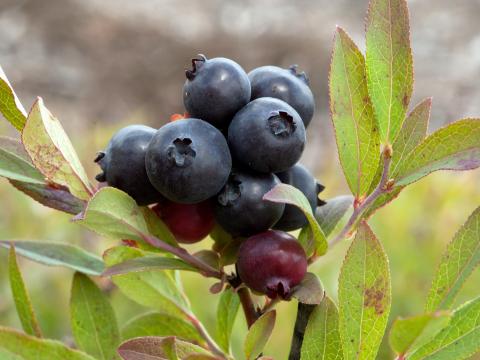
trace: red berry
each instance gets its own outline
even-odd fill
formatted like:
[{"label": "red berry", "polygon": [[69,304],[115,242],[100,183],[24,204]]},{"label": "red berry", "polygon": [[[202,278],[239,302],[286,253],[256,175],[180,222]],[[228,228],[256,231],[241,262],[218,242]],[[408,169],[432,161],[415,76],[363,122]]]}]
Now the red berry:
[{"label": "red berry", "polygon": [[209,200],[195,204],[180,204],[164,199],[164,200],[153,208],[153,209],[164,222],[176,238],[178,242],[185,243],[195,243],[205,238],[212,230],[214,226],[214,220],[212,207]]},{"label": "red berry", "polygon": [[250,288],[257,292],[265,294],[272,299],[278,296],[283,299],[287,300],[290,298],[293,288],[299,284],[303,279],[306,273],[307,267],[307,260],[306,255],[301,245],[294,237],[287,233],[279,231],[270,230],[253,236],[247,239],[240,247],[237,263],[237,270],[241,280]]}]

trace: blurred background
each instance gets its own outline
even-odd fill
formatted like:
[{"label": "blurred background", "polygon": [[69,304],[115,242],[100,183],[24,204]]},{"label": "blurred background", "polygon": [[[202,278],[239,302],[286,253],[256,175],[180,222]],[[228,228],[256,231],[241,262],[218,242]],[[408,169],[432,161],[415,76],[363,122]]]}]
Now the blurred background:
[{"label": "blurred background", "polygon": [[[48,108],[59,118],[72,139],[91,177],[98,171],[91,162],[96,152],[104,147],[113,133],[126,124],[143,123],[159,128],[172,114],[183,112],[182,93],[184,70],[197,53],[205,53],[207,57],[226,56],[238,62],[247,70],[266,64],[285,66],[296,63],[309,75],[317,106],[316,116],[309,128],[309,142],[303,161],[327,187],[323,195],[326,199],[349,192],[338,162],[328,107],[327,80],[333,34],[336,24],[344,26],[363,51],[364,47],[364,19],[368,0],[256,0],[206,1],[168,0],[0,0],[0,63],[27,110],[37,96],[42,96]],[[480,170],[467,173],[437,173],[408,188],[399,198],[373,218],[372,227],[383,242],[390,259],[393,288],[392,318],[420,313],[433,275],[445,246],[468,216],[480,203]],[[425,97],[434,96],[430,131],[459,118],[480,116],[480,0],[409,0],[416,79],[412,107]],[[84,246],[99,254],[113,244],[69,223],[69,217],[41,207],[0,180],[0,239],[33,239],[70,242]],[[68,301],[72,272],[64,269],[47,268],[20,258],[20,263],[44,332],[48,337],[69,340]],[[208,293],[210,282],[190,274],[183,277],[195,311],[214,333],[216,297]],[[265,353],[277,359],[286,359],[295,315],[295,303],[281,304],[276,329]],[[335,298],[339,268],[346,250],[347,242],[335,248],[313,267],[329,294]],[[0,248],[0,325],[19,327],[6,277],[6,251]],[[112,297],[120,325],[145,310],[113,290]],[[477,271],[462,290],[458,303],[479,295],[480,276]],[[243,315],[239,314],[235,327],[233,349],[239,355],[245,332]],[[16,136],[15,132],[5,120],[0,125],[0,135]],[[384,344],[379,359],[390,359],[388,345]]]}]

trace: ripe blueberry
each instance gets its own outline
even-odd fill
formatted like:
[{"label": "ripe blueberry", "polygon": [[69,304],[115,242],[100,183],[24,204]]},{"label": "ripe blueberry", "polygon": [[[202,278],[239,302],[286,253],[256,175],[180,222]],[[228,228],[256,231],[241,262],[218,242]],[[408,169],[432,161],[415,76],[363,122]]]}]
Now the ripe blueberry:
[{"label": "ripe blueberry", "polygon": [[195,243],[205,238],[212,230],[215,225],[212,205],[210,200],[195,204],[180,204],[164,199],[152,209],[163,221],[168,227],[179,243]]},{"label": "ripe blueberry", "polygon": [[265,173],[285,171],[298,161],[304,149],[306,140],[304,124],[296,111],[289,105],[281,100],[266,97],[253,100],[237,113],[231,123],[228,130],[228,141],[234,158],[245,165],[256,171]]},{"label": "ripe blueberry", "polygon": [[248,287],[257,292],[264,294],[273,299],[277,297],[287,300],[290,298],[293,288],[299,284],[303,279],[306,273],[307,267],[307,260],[305,252],[297,240],[289,234],[284,232],[271,230],[253,236],[244,241],[240,247],[238,255],[237,266],[237,271],[240,278]]},{"label": "ripe blueberry", "polygon": [[236,112],[244,106],[250,101],[251,89],[248,77],[244,70],[235,62],[229,59],[223,58],[218,58],[208,59],[203,55],[199,55],[199,57],[192,60],[193,70],[186,70],[186,80],[183,91],[184,105],[188,113],[193,117],[199,118],[209,122],[219,128],[226,128]]},{"label": "ripe blueberry", "polygon": [[189,118],[176,121],[165,125],[159,129],[153,137],[146,154],[146,167],[148,176],[153,186],[164,196],[173,202],[188,204],[199,203],[217,194],[225,184],[231,170],[232,161],[226,140],[219,130],[208,123],[198,119]]},{"label": "ripe blueberry", "polygon": [[266,201],[262,199],[264,195],[280,182],[278,178],[273,174],[261,174],[240,170],[234,170],[230,176],[228,182],[217,196],[214,211],[216,221],[221,227],[233,236],[247,236],[270,229],[280,218],[284,210],[284,204],[279,204]]},{"label": "ripe blueberry", "polygon": [[107,182],[110,186],[115,187],[127,193],[136,200],[139,205],[148,205],[157,202],[161,197],[157,190],[152,186],[148,178],[145,167],[145,156],[146,150],[156,130],[147,126],[139,125],[132,125],[124,128],[117,132],[111,139],[104,152],[99,152],[95,161],[101,168],[103,172],[97,175],[96,178],[99,182]]},{"label": "ripe blueberry", "polygon": [[[319,193],[324,190],[324,186],[318,183],[309,170],[299,163],[286,171],[276,174],[282,182],[293,186],[301,191],[308,200],[313,212],[315,212],[316,207],[326,204],[318,198]],[[308,224],[307,220],[303,212],[294,206],[286,204],[284,212],[280,220],[275,224],[274,229],[285,231],[289,231],[296,230]]]},{"label": "ripe blueberry", "polygon": [[314,97],[310,88],[308,79],[304,72],[297,74],[297,66],[293,65],[288,69],[284,69],[274,66],[265,66],[254,69],[248,74],[251,84],[251,100],[263,97],[272,97],[280,99],[286,102],[294,108],[300,115],[306,128],[309,124],[313,116],[315,109]]}]

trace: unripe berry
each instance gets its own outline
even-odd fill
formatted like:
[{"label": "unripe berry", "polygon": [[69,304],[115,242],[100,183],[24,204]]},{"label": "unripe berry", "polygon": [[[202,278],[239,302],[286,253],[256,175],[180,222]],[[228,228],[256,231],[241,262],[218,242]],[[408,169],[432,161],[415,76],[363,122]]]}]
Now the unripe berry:
[{"label": "unripe berry", "polygon": [[152,209],[156,213],[168,227],[179,243],[195,243],[205,238],[212,230],[214,226],[214,219],[212,206],[210,200],[195,204],[180,204],[164,199]]},{"label": "unripe berry", "polygon": [[251,289],[259,293],[265,294],[269,297],[273,299],[277,297],[287,300],[291,297],[293,288],[299,284],[303,279],[306,273],[307,267],[307,260],[305,252],[300,244],[294,237],[287,233],[279,231],[270,230],[253,236],[249,238],[240,246],[237,263],[237,269],[240,279]]}]

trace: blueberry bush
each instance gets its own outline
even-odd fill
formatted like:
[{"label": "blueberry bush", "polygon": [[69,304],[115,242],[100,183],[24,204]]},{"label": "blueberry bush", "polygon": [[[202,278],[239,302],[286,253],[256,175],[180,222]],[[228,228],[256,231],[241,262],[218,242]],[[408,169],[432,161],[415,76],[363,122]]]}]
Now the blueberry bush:
[{"label": "blueberry bush", "polygon": [[[428,135],[431,98],[409,108],[413,89],[413,59],[410,44],[409,16],[406,0],[371,0],[366,20],[366,52],[365,56],[340,26],[335,32],[329,78],[330,110],[341,165],[351,194],[324,200],[318,196],[324,188],[299,161],[306,144],[306,131],[316,109],[307,76],[294,66],[287,69],[263,65],[247,74],[240,65],[229,59],[197,56],[186,74],[183,96],[186,113],[158,129],[133,124],[118,131],[95,159],[100,169],[95,185],[90,181],[64,129],[39,97],[27,114],[5,75],[0,68],[0,113],[20,132],[20,140],[0,136],[0,174],[16,188],[43,205],[72,215],[72,221],[106,238],[118,240],[116,247],[105,248],[102,257],[67,243],[36,241],[0,241],[0,245],[10,250],[8,267],[11,289],[23,332],[0,326],[0,360],[122,359],[129,360],[153,359],[184,360],[233,359],[230,342],[233,324],[241,308],[247,325],[242,359],[271,359],[264,350],[276,323],[276,305],[282,301],[297,301],[298,308],[288,359],[376,359],[385,336],[396,359],[466,359],[480,351],[480,297],[455,308],[455,297],[480,261],[480,209],[475,210],[445,249],[426,298],[424,311],[414,316],[395,319],[387,329],[392,300],[389,260],[381,242],[368,225],[369,219],[398,196],[405,187],[438,170],[470,170],[480,167],[480,119],[460,119]],[[71,291],[70,316],[72,344],[44,338],[16,259],[17,254],[46,265],[74,269]],[[182,270],[213,279],[210,292],[219,296],[216,329],[208,329],[195,315],[178,275]],[[326,292],[318,276],[307,270],[339,242],[350,242],[338,280],[338,298]],[[98,284],[105,281],[117,287],[126,297],[155,312],[136,317],[120,329],[108,294]],[[208,237],[214,240],[212,248],[194,252],[186,244],[196,243]]]}]

